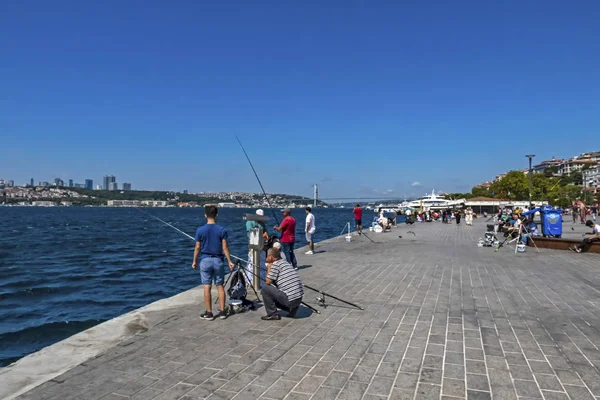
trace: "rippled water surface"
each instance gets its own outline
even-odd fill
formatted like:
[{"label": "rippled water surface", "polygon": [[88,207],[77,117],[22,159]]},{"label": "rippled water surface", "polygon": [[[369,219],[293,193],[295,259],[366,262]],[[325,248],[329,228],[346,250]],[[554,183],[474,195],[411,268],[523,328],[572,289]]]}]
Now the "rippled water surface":
[{"label": "rippled water surface", "polygon": [[[0,366],[4,366],[24,356],[104,321],[162,298],[169,297],[199,284],[199,274],[191,269],[194,242],[176,231],[137,209],[99,208],[34,208],[0,207]],[[243,257],[247,254],[247,243],[242,215],[253,210],[221,209],[218,222],[229,229],[230,246],[234,254]],[[352,219],[351,209],[316,209],[315,213],[317,225],[316,241],[339,235],[347,221]],[[196,228],[204,222],[203,209],[185,209],[167,208],[146,210],[193,236]],[[297,220],[298,247],[305,245],[303,227],[305,214],[303,209],[293,210],[293,215]],[[373,214],[365,212],[363,220],[366,224]],[[267,216],[274,217],[267,209]]]}]

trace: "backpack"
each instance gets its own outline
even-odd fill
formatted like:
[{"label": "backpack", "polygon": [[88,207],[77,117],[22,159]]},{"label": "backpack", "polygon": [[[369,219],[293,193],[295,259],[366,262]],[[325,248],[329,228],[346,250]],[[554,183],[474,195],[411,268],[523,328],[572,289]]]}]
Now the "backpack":
[{"label": "backpack", "polygon": [[230,299],[244,300],[247,294],[245,278],[241,270],[239,268],[232,274],[234,274],[231,279],[231,283],[229,288],[227,292]]}]

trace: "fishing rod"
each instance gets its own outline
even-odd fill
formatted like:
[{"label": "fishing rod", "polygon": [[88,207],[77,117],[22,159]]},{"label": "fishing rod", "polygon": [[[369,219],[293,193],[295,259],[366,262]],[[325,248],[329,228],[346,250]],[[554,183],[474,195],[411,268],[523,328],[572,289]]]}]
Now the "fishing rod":
[{"label": "fishing rod", "polygon": [[246,158],[249,163],[254,174],[261,188],[266,200],[267,204],[273,213],[275,219],[277,223],[277,225],[279,225],[279,221],[277,216],[269,201],[267,194],[254,167],[247,153],[238,136],[236,134],[236,138],[241,147],[242,150]]},{"label": "fishing rod", "polygon": [[[195,241],[195,238],[183,231],[179,229],[171,224],[152,214],[139,208],[137,208],[139,211],[144,213],[166,225],[174,229],[185,236]],[[231,258],[233,258],[239,261],[249,264],[250,262],[246,260],[236,256],[230,253]],[[302,302],[303,305],[310,309],[318,314],[321,312],[308,304],[304,302]],[[254,276],[256,276],[253,271],[248,270],[250,269],[242,268],[247,272],[251,273]],[[267,281],[260,276],[257,277],[265,282]],[[260,300],[257,294],[257,298]],[[329,296],[332,297],[334,296]]]},{"label": "fishing rod", "polygon": [[[254,167],[238,136],[236,134],[236,138],[242,149],[251,167],[267,201],[267,203],[272,210],[276,220],[279,226],[277,218],[274,211],[270,205],[266,192]],[[363,308],[347,301],[343,300],[319,290],[311,287],[307,285],[303,285],[309,289],[317,292],[324,296],[326,295],[330,297],[357,308],[361,310],[365,310]],[[324,297],[322,298],[317,298],[317,301],[323,306],[325,306],[325,301]],[[368,239],[375,243],[372,239]]]}]

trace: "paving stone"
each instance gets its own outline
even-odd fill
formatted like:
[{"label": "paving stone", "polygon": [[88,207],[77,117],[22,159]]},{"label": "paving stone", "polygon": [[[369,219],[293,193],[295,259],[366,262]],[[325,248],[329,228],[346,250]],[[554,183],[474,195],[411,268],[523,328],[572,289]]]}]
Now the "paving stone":
[{"label": "paving stone", "polygon": [[468,390],[467,393],[467,400],[491,400],[491,394],[487,392],[482,392],[478,391]]},{"label": "paving stone", "polygon": [[332,371],[330,375],[326,378],[323,384],[325,386],[342,389],[346,383],[349,379],[351,374],[347,372],[336,371]]},{"label": "paving stone", "polygon": [[423,368],[421,371],[419,381],[421,382],[435,384],[440,385],[442,380],[442,375],[443,373],[441,369],[437,369]]},{"label": "paving stone", "polygon": [[294,391],[305,393],[315,393],[321,384],[325,381],[325,377],[310,376],[306,376],[301,380],[295,388]]},{"label": "paving stone", "polygon": [[265,393],[263,393],[262,397],[268,398],[276,400],[281,400],[290,393],[295,386],[296,386],[297,382],[291,381],[286,380],[281,378],[273,384]]},{"label": "paving stone", "polygon": [[448,379],[444,379],[442,390],[442,394],[444,395],[458,397],[464,397],[465,391],[465,384],[464,380]]},{"label": "paving stone", "polygon": [[465,368],[463,365],[451,364],[445,364],[444,371],[444,376],[445,378],[456,379],[464,379],[465,373]]},{"label": "paving stone", "polygon": [[395,388],[392,392],[390,397],[388,398],[391,400],[413,400],[414,396],[414,390],[401,389]]},{"label": "paving stone", "polygon": [[467,373],[486,374],[487,374],[487,371],[486,366],[484,361],[468,360],[466,360],[466,369]]},{"label": "paving stone", "polygon": [[490,391],[490,389],[487,375],[471,374],[467,374],[467,389],[481,391]]},{"label": "paving stone", "polygon": [[446,363],[455,364],[464,364],[464,355],[463,353],[459,353],[448,351],[445,354],[445,361]]},{"label": "paving stone", "polygon": [[371,382],[367,390],[368,394],[388,396],[388,395],[391,390],[395,380],[388,378],[381,378],[375,377]]},{"label": "paving stone", "polygon": [[158,396],[153,399],[160,400],[176,400],[182,397],[196,388],[196,386],[183,383],[180,383]]},{"label": "paving stone", "polygon": [[569,400],[569,398],[566,393],[561,393],[550,391],[548,391],[542,390],[543,395],[545,400]]},{"label": "paving stone", "polygon": [[583,400],[591,400],[595,399],[593,395],[591,394],[587,388],[579,386],[565,385],[564,386],[564,387],[567,393],[572,399]]},{"label": "paving stone", "polygon": [[514,379],[527,380],[533,381],[534,379],[529,367],[530,366],[524,365],[510,365],[509,368],[511,374]]},{"label": "paving stone", "polygon": [[267,387],[250,384],[237,394],[233,399],[238,400],[255,400],[262,396],[260,395],[266,391]]},{"label": "paving stone", "polygon": [[405,372],[417,373],[421,370],[420,369],[422,363],[420,359],[412,359],[406,358],[402,363],[400,369],[400,371]]},{"label": "paving stone", "polygon": [[359,400],[363,398],[363,396],[367,389],[368,385],[367,383],[364,383],[352,381],[348,381],[336,399],[343,400]]},{"label": "paving stone", "polygon": [[514,385],[519,396],[531,398],[542,398],[541,393],[536,383],[532,381],[515,380]]},{"label": "paving stone", "polygon": [[416,394],[416,398],[424,400],[439,400],[441,391],[441,386],[424,383],[419,383]]}]

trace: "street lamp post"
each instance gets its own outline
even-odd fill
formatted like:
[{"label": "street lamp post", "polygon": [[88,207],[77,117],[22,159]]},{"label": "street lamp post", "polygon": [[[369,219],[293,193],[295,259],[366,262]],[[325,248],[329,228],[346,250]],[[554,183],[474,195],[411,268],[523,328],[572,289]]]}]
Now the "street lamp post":
[{"label": "street lamp post", "polygon": [[533,207],[532,198],[532,158],[536,156],[533,154],[529,154],[525,156],[529,159],[529,205],[530,211]]}]

